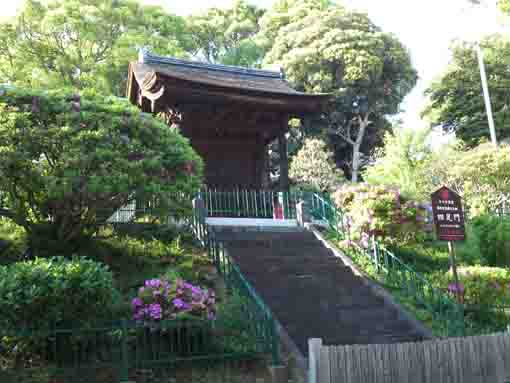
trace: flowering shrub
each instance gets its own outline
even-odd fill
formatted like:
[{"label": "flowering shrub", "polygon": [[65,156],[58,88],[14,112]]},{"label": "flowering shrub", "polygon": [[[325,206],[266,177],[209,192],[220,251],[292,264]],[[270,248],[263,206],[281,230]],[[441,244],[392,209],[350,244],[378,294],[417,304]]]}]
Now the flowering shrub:
[{"label": "flowering shrub", "polygon": [[145,323],[155,322],[163,320],[176,319],[186,316],[211,320],[215,318],[216,310],[215,293],[211,290],[206,290],[191,284],[181,279],[177,279],[173,284],[166,280],[155,279],[145,281],[144,286],[140,287],[137,295],[131,302],[134,320]]},{"label": "flowering shrub", "polygon": [[406,198],[397,190],[382,186],[375,186],[366,184],[350,185],[341,188],[333,194],[333,200],[337,207],[343,210],[349,218],[349,226],[352,238],[366,245],[369,237],[374,236],[386,242],[415,242],[420,240],[426,232],[431,231],[431,226],[427,219],[427,207],[412,200]]},{"label": "flowering shrub", "polygon": [[[464,298],[464,303],[468,306],[489,306],[493,307],[500,306],[510,306],[510,271],[504,268],[477,266],[463,266],[458,268],[459,282],[459,292]],[[440,286],[454,296],[457,291],[451,270],[450,273],[434,275],[431,279]]]}]

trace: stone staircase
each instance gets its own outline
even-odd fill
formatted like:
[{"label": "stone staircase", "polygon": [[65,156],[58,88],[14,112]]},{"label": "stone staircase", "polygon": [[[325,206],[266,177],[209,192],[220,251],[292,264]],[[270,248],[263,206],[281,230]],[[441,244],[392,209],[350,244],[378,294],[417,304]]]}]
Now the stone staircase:
[{"label": "stone staircase", "polygon": [[321,338],[325,344],[335,345],[396,343],[422,340],[425,336],[413,323],[402,316],[402,312],[393,306],[389,305],[357,276],[346,265],[318,240],[312,232],[304,231],[281,231],[277,232],[259,231],[224,230],[216,234],[218,239],[226,242],[226,248],[244,274],[273,312],[279,322],[303,355],[307,355],[307,342],[309,338]]}]

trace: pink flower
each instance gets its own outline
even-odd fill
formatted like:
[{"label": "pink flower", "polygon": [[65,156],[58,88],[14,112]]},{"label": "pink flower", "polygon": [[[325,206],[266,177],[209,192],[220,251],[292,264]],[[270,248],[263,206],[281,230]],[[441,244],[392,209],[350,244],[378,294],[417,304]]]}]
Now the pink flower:
[{"label": "pink flower", "polygon": [[463,284],[461,283],[458,284],[458,285],[455,283],[450,283],[448,286],[448,291],[453,294],[459,293],[462,294],[465,292],[465,288]]},{"label": "pink flower", "polygon": [[140,298],[136,297],[131,302],[133,309],[136,309],[142,306],[143,306],[143,302]]}]

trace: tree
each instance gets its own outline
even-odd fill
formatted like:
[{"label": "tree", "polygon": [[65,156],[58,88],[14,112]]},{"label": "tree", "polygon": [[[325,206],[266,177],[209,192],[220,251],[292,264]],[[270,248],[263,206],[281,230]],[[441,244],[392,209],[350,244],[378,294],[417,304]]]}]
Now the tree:
[{"label": "tree", "polygon": [[14,19],[0,24],[0,82],[7,82],[15,85],[48,89],[65,87],[80,89],[92,87],[108,94],[124,95],[128,61],[136,60],[138,49],[147,45],[153,52],[182,57],[191,42],[186,40],[184,19],[167,13],[161,7],[143,6],[133,0],[79,0],[49,1],[27,0],[24,7]]},{"label": "tree", "polygon": [[259,21],[263,14],[263,10],[242,0],[238,0],[229,9],[211,8],[201,14],[190,16],[187,20],[187,25],[193,45],[193,55],[201,57],[211,63],[218,63],[251,67],[260,63],[265,51],[254,41],[254,37],[259,31]]},{"label": "tree", "polygon": [[276,4],[273,10],[267,13],[262,20],[261,41],[275,41],[265,58],[266,63],[276,63],[284,67],[288,79],[301,91],[333,93],[335,99],[330,108],[317,122],[324,125],[324,131],[339,137],[352,148],[352,162],[351,166],[352,180],[357,181],[361,165],[361,149],[370,127],[384,126],[385,116],[399,112],[399,105],[415,84],[417,76],[411,64],[410,56],[406,48],[392,34],[386,33],[372,23],[366,14],[350,11],[343,7],[326,1],[314,0],[282,0]]},{"label": "tree", "polygon": [[[59,93],[41,93],[10,88],[0,88],[0,171],[0,189],[6,197],[5,206],[0,207],[0,217],[7,217],[25,229],[32,241],[42,240],[65,246],[79,243],[80,239],[89,237],[119,208],[143,197],[157,202],[157,208],[147,213],[152,217],[167,216],[174,213],[179,217],[187,212],[186,197],[182,201],[180,196],[193,194],[200,187],[203,164],[187,140],[160,121],[147,114],[142,113],[126,101],[113,97],[99,97],[93,94],[79,96]],[[182,206],[173,211],[174,206]]]},{"label": "tree", "polygon": [[369,184],[377,184],[397,187],[403,194],[414,199],[423,200],[427,201],[430,197],[429,185],[426,181],[430,163],[433,153],[428,141],[430,134],[430,129],[413,130],[397,127],[391,132],[386,133],[384,140],[384,147],[380,149],[376,152],[375,161],[372,165],[367,167],[364,178]]},{"label": "tree", "polygon": [[434,190],[441,186],[446,185],[450,187],[463,197],[469,208],[471,217],[488,213],[501,201],[502,197],[510,195],[510,146],[502,143],[497,149],[491,143],[484,143],[474,148],[454,147],[436,154],[430,161],[429,174],[430,189]]},{"label": "tree", "polygon": [[303,188],[328,193],[334,190],[344,179],[342,172],[336,167],[333,154],[327,147],[326,143],[319,139],[314,138],[312,139],[306,139],[302,148],[297,153],[291,162],[289,174],[292,181]]},{"label": "tree", "polygon": [[[471,44],[464,42],[455,42],[452,46],[453,58],[446,72],[430,86],[426,93],[431,101],[423,113],[433,125],[441,125],[446,132],[453,132],[470,146],[474,146],[481,140],[490,136],[482,90],[481,81],[476,53]],[[510,96],[507,91],[510,86],[510,74],[507,69],[510,64],[510,38],[498,35],[484,39],[481,43],[484,53],[484,57],[490,92],[494,118],[498,140],[510,138]]]}]

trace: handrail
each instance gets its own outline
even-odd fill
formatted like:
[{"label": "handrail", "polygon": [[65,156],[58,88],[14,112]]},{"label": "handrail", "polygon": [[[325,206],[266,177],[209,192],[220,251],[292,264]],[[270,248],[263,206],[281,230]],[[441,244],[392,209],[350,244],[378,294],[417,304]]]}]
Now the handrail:
[{"label": "handrail", "polygon": [[[228,288],[234,288],[252,303],[250,306],[255,317],[253,321],[256,325],[260,336],[265,340],[266,351],[271,354],[273,365],[279,365],[280,361],[279,348],[279,340],[277,330],[276,322],[270,309],[265,303],[242,273],[238,266],[227,253],[224,242],[216,239],[213,231],[211,231],[205,221],[205,216],[195,208],[191,224],[192,230],[195,236],[206,249],[218,272],[223,276]],[[197,198],[202,197],[201,192]]]},{"label": "handrail", "polygon": [[[385,277],[385,281],[393,284],[404,290],[427,309],[434,319],[444,325],[446,336],[461,336],[465,334],[464,310],[463,305],[459,304],[434,287],[426,278],[404,262],[372,237],[366,249],[349,241],[359,253],[368,258],[375,267],[376,273]],[[330,228],[341,238],[349,239],[349,233],[347,220],[343,213],[321,195],[313,194],[312,214],[328,222]]]}]

